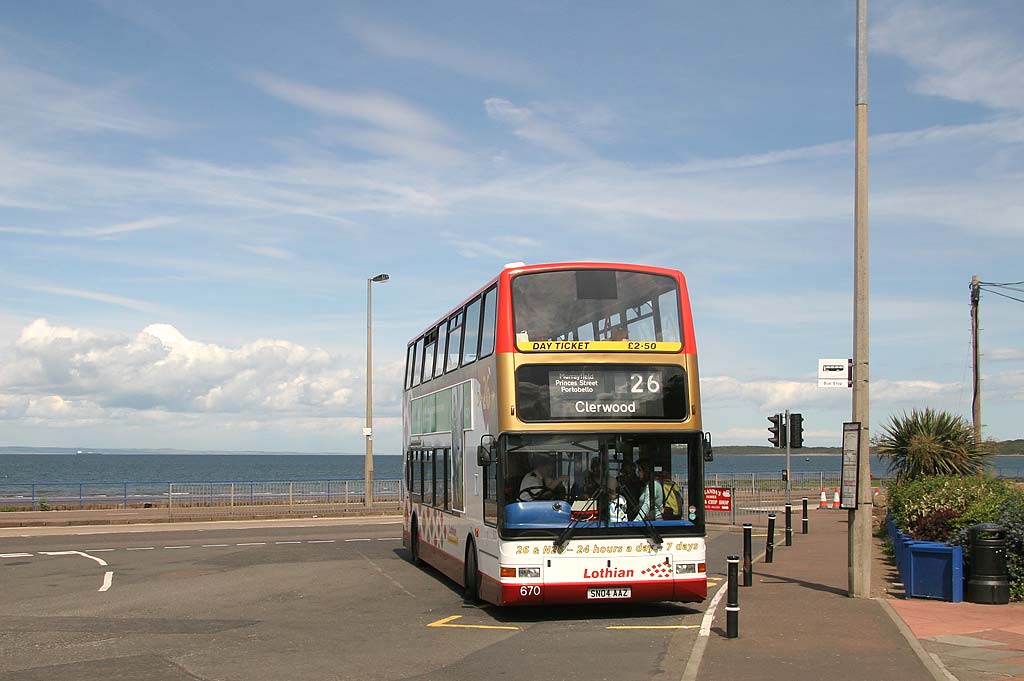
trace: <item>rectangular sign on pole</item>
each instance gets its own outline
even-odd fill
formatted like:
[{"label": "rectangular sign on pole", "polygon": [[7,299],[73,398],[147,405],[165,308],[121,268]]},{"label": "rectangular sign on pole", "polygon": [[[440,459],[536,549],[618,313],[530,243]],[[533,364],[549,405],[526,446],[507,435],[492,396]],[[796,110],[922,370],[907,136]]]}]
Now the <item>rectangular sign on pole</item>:
[{"label": "rectangular sign on pole", "polygon": [[704,487],[705,512],[732,512],[732,495],[730,487]]},{"label": "rectangular sign on pole", "polygon": [[852,360],[843,358],[837,359],[826,359],[818,359],[818,387],[837,388],[848,388],[852,387]]},{"label": "rectangular sign on pole", "polygon": [[848,422],[843,424],[843,440],[841,486],[840,508],[851,510],[857,510],[859,474],[860,461],[859,456],[859,446],[861,434],[861,424],[857,422]]}]

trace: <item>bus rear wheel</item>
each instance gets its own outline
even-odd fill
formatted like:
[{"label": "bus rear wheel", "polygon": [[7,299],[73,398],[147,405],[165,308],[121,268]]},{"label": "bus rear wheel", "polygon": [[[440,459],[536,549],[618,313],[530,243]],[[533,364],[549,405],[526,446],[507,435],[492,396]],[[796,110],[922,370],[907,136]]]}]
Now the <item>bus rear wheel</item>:
[{"label": "bus rear wheel", "polygon": [[470,604],[477,604],[480,602],[479,589],[479,574],[476,548],[474,542],[468,541],[467,548],[465,566],[465,581],[464,602]]},{"label": "bus rear wheel", "polygon": [[418,566],[422,566],[422,560],[420,554],[418,524],[418,519],[414,516],[411,527],[411,535],[410,560],[413,565]]}]

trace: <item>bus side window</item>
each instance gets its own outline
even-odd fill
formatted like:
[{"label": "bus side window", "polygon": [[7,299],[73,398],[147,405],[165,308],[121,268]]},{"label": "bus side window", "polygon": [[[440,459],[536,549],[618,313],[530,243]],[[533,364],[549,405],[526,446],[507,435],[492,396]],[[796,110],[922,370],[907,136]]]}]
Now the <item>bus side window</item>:
[{"label": "bus side window", "polygon": [[413,359],[413,367],[411,383],[412,387],[418,386],[421,382],[421,371],[423,352],[424,340],[423,336],[416,341]]},{"label": "bus side window", "polygon": [[447,342],[448,337],[447,332],[447,325],[443,323],[436,328],[437,347],[435,352],[436,358],[433,373],[434,378],[440,377],[444,372]]},{"label": "bus side window", "polygon": [[478,357],[479,344],[480,340],[481,302],[481,298],[476,298],[467,306],[466,311],[465,326],[463,343],[462,362],[463,366],[475,361]]},{"label": "bus side window", "polygon": [[486,357],[492,354],[494,350],[495,340],[496,298],[497,297],[496,288],[492,288],[484,294],[484,306],[481,333],[481,337],[480,358]]}]

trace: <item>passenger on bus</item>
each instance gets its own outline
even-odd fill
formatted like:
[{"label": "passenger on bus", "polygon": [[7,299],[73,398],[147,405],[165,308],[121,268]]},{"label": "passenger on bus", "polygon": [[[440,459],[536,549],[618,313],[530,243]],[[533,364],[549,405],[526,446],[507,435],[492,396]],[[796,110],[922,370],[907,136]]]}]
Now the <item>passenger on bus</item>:
[{"label": "passenger on bus", "polygon": [[625,459],[622,463],[620,472],[617,478],[618,486],[620,492],[625,498],[627,506],[626,511],[629,518],[636,518],[639,506],[639,498],[643,487],[643,483],[637,475],[636,471],[636,467],[633,461],[629,459]]},{"label": "passenger on bus", "polygon": [[[646,519],[651,520],[661,519],[664,508],[664,490],[660,481],[652,478],[651,463],[647,460],[641,460],[639,464],[640,478],[642,485],[642,490],[639,499],[638,513],[635,519],[640,520]],[[654,492],[653,507],[651,501],[651,488]]]},{"label": "passenger on bus", "polygon": [[615,523],[628,521],[630,517],[627,511],[628,506],[627,501],[619,492],[619,486],[615,477],[608,480],[609,502],[609,521]]},{"label": "passenger on bus", "polygon": [[555,461],[550,457],[544,456],[537,460],[533,469],[524,476],[520,486],[519,501],[529,501],[555,499],[564,499],[566,495],[565,484],[567,480],[565,476],[555,477]]},{"label": "passenger on bus", "polygon": [[592,498],[596,497],[597,493],[603,489],[606,483],[604,471],[600,457],[595,457],[591,462],[590,467],[584,478],[583,490],[584,494],[587,498]]}]

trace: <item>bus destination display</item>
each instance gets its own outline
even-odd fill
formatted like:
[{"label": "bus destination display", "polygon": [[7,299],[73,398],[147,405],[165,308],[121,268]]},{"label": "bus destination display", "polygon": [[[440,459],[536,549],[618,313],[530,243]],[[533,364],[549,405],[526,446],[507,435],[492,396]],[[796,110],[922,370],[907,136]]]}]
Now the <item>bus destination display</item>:
[{"label": "bus destination display", "polygon": [[682,419],[685,414],[685,382],[681,368],[673,366],[636,365],[630,366],[571,366],[534,365],[521,367],[517,373],[517,395],[521,420],[649,420]]}]

